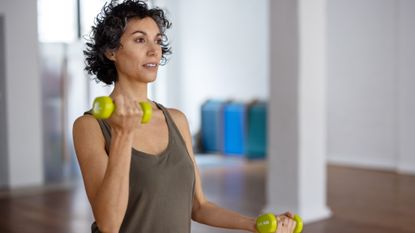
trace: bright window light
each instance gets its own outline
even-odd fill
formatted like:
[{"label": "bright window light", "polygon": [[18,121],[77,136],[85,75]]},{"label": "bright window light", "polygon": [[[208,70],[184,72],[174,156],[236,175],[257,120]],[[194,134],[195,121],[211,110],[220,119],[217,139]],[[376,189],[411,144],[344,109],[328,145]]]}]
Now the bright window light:
[{"label": "bright window light", "polygon": [[91,31],[91,27],[94,25],[94,21],[96,17],[100,12],[106,1],[104,0],[81,0],[81,28],[81,37],[88,36]]},{"label": "bright window light", "polygon": [[77,23],[76,4],[76,0],[38,0],[38,36],[40,42],[65,42],[67,43],[72,42],[77,39]]}]

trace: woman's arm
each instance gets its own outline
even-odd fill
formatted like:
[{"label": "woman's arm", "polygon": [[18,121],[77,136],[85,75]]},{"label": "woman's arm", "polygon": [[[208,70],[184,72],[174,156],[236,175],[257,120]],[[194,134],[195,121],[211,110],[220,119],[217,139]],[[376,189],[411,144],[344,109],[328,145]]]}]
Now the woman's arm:
[{"label": "woman's arm", "polygon": [[134,111],[126,112],[122,106],[126,105],[123,99],[116,98],[117,111],[111,120],[111,133],[112,133],[110,150],[108,155],[105,150],[105,141],[97,120],[90,116],[82,116],[75,121],[73,128],[73,136],[76,153],[81,170],[88,198],[91,205],[96,222],[100,231],[104,233],[111,232],[118,232],[126,212],[128,201],[130,161],[131,161],[131,150],[133,138],[133,131],[139,124],[138,112]]},{"label": "woman's arm", "polygon": [[215,204],[208,201],[201,202],[195,198],[192,214],[192,217],[194,221],[216,227],[244,230],[251,232],[257,232],[255,227],[256,219],[252,217],[244,216],[236,212],[226,209],[220,207]]},{"label": "woman's arm", "polygon": [[[236,212],[220,207],[215,204],[210,202],[206,199],[202,188],[200,174],[199,170],[195,161],[192,145],[192,140],[187,120],[184,114],[178,110],[170,109],[169,111],[178,127],[185,141],[187,149],[194,165],[195,171],[195,196],[192,211],[192,218],[194,221],[212,226],[231,229],[237,229],[252,232],[257,232],[256,225],[256,218],[242,215]],[[295,223],[292,219],[292,214],[287,212],[276,217],[279,219],[284,221],[278,221],[278,228],[277,233],[292,233],[295,227]]]},{"label": "woman's arm", "polygon": [[189,129],[187,120],[184,114],[178,110],[170,109],[169,110],[185,141],[187,149],[195,167],[195,196],[192,211],[192,219],[195,221],[212,226],[224,228],[245,230],[252,232],[256,232],[255,223],[256,219],[251,217],[245,216],[230,210],[222,208],[210,202],[206,199],[202,189],[200,174],[194,156],[192,146],[191,135]]}]

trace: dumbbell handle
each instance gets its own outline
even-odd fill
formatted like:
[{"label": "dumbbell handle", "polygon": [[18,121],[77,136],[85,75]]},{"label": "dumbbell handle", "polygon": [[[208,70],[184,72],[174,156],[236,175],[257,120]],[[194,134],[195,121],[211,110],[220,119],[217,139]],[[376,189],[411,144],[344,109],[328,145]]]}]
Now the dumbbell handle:
[{"label": "dumbbell handle", "polygon": [[[278,223],[276,218],[274,214],[270,213],[268,213],[259,216],[256,221],[256,227],[259,233],[275,233],[277,229]],[[300,216],[296,214],[297,215],[294,215],[293,219],[296,223],[296,227],[295,228],[294,233],[301,233],[303,228],[303,222]]]},{"label": "dumbbell handle", "polygon": [[[110,118],[116,107],[111,97],[107,96],[102,96],[95,98],[95,99],[93,103],[92,113],[95,118],[100,119],[106,119]],[[150,103],[148,102],[140,102],[139,104],[143,112],[141,123],[145,124],[149,122],[152,116],[152,107]]]}]

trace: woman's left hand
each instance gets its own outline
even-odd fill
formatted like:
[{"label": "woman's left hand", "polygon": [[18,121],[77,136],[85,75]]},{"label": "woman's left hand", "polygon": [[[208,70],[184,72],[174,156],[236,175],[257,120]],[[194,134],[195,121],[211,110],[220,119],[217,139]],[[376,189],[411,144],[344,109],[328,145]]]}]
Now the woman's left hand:
[{"label": "woman's left hand", "polygon": [[276,233],[293,233],[295,229],[296,225],[296,223],[293,219],[293,214],[289,212],[287,212],[285,213],[280,215],[276,215],[277,221],[278,222],[277,229]]}]

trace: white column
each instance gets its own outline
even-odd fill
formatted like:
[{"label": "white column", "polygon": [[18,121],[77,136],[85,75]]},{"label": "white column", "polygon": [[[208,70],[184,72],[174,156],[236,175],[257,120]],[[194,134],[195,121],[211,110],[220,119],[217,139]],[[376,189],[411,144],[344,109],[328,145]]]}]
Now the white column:
[{"label": "white column", "polygon": [[279,212],[289,210],[300,214],[305,222],[310,222],[330,217],[330,211],[326,204],[326,65],[326,0],[320,0],[310,1],[306,0],[270,0],[270,29],[271,65],[269,117],[268,116],[269,132],[268,170],[267,187],[267,202],[266,211]]},{"label": "white column", "polygon": [[5,83],[6,85],[5,78],[5,39],[5,35],[4,16],[0,14],[0,106],[2,107],[0,110],[0,188],[7,187],[9,182],[8,175],[8,151],[7,136],[7,132],[6,111],[5,113],[6,105],[6,92]]},{"label": "white column", "polygon": [[8,145],[9,184],[11,188],[23,186],[31,186],[38,185],[43,183],[42,129],[41,82],[40,78],[37,29],[37,0],[32,0],[28,1],[24,0],[8,0],[0,2],[0,14],[3,15],[5,24],[5,56],[6,108],[6,114],[8,126],[6,130]]},{"label": "white column", "polygon": [[399,151],[398,166],[397,170],[402,173],[406,173],[415,174],[415,143],[413,143],[415,136],[415,93],[413,90],[415,83],[414,75],[415,71],[415,46],[413,42],[415,39],[415,16],[413,13],[415,10],[415,1],[409,0],[399,0],[398,29],[399,44],[398,53],[398,81],[399,95],[398,99],[399,103],[399,129],[398,127],[399,135]]}]

